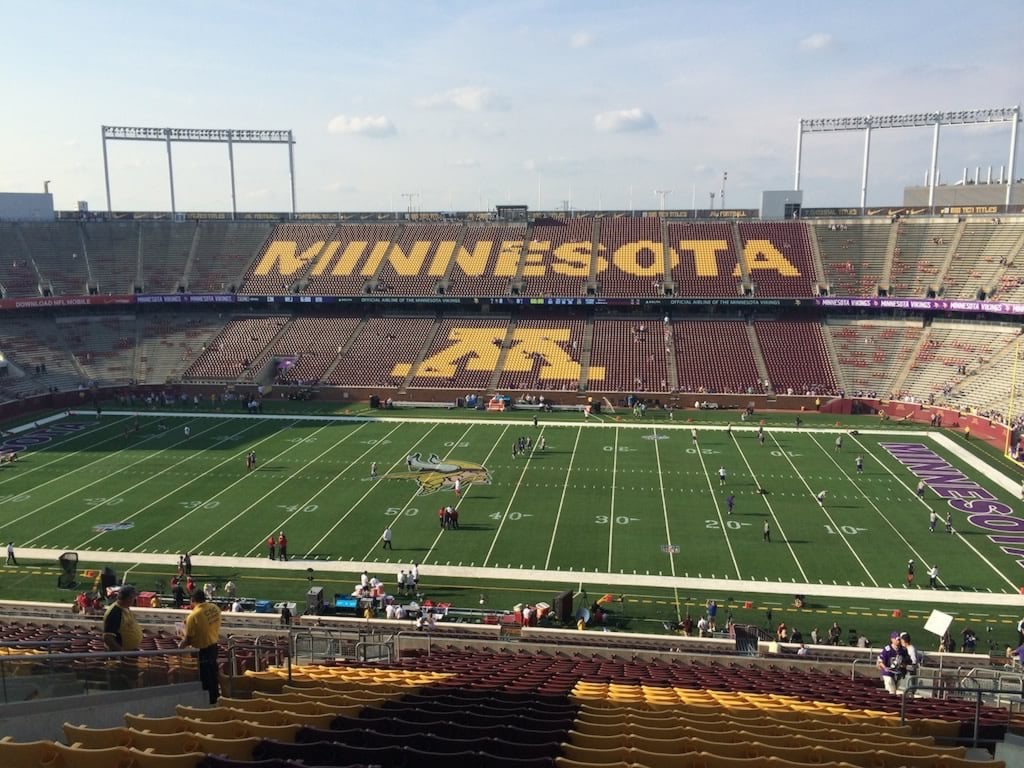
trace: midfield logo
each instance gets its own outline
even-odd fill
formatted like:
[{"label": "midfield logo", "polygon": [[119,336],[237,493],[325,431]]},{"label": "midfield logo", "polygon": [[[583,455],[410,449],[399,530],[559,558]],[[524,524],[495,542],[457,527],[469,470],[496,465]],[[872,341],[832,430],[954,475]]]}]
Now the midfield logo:
[{"label": "midfield logo", "polygon": [[435,454],[431,454],[427,460],[421,460],[421,454],[417,453],[411,456],[409,471],[394,473],[385,476],[390,479],[413,479],[419,484],[418,495],[428,495],[443,490],[453,490],[456,479],[460,480],[462,488],[466,488],[471,483],[490,484],[491,480],[489,470],[482,465],[471,462],[447,459],[443,461]]}]

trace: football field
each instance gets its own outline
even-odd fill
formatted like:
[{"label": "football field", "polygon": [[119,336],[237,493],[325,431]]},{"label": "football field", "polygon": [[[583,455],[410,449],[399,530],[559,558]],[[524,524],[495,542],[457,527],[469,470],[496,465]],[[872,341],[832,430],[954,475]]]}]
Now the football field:
[{"label": "football field", "polygon": [[[296,569],[310,563],[419,564],[464,569],[509,569],[509,579],[532,573],[589,575],[623,584],[660,579],[668,588],[685,580],[731,580],[772,591],[858,594],[856,590],[912,590],[943,600],[1017,595],[1021,580],[1018,482],[968,451],[960,438],[909,431],[767,428],[761,441],[754,426],[713,427],[625,420],[550,419],[508,415],[351,419],[293,415],[241,416],[112,412],[101,417],[76,412],[6,437],[5,450],[21,446],[18,462],[0,467],[0,535],[27,557],[34,550],[67,550],[95,563],[107,553],[130,553],[133,563],[188,551],[196,558],[251,558],[254,568],[267,559],[266,539],[284,530]],[[442,530],[437,510],[448,505],[458,508],[459,530]],[[384,527],[393,529],[393,550],[381,548]],[[929,592],[927,570],[939,567],[935,592]],[[514,443],[527,438],[532,447],[513,456]],[[254,450],[258,464],[248,471],[244,456]],[[915,562],[915,579],[907,585],[907,563]],[[916,487],[923,476],[930,481],[920,498]],[[930,530],[930,510],[936,511],[935,531]]]}]

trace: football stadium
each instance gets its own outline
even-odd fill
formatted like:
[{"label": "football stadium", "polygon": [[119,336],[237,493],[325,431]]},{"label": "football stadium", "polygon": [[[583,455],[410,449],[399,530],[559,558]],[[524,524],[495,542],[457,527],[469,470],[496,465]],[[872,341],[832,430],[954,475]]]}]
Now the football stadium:
[{"label": "football stadium", "polygon": [[[7,548],[0,586],[0,766],[216,768],[326,766],[535,768],[776,766],[955,767],[1024,765],[1024,366],[1024,184],[1015,167],[1020,107],[798,119],[795,180],[759,192],[760,205],[726,208],[726,173],[706,207],[667,206],[668,189],[629,207],[504,204],[424,209],[406,192],[406,209],[299,210],[295,176],[302,133],[280,130],[101,125],[103,205],[57,205],[51,192],[0,191],[0,537]],[[927,129],[931,163],[922,187],[899,176],[903,200],[867,205],[871,137],[889,129]],[[845,131],[864,141],[859,205],[816,205],[807,142]],[[288,151],[287,210],[262,210],[236,198],[235,154],[269,144]],[[177,153],[216,147],[230,157],[230,205],[193,211],[174,187]],[[1009,136],[1009,164],[944,182],[938,170],[939,136],[981,127]],[[157,142],[167,159],[148,182],[169,187],[169,207],[122,206],[114,157],[122,142]],[[971,144],[953,164],[976,163]],[[800,49],[828,48],[815,34]],[[592,45],[581,31],[570,48]],[[372,130],[393,133],[382,116]]]}]

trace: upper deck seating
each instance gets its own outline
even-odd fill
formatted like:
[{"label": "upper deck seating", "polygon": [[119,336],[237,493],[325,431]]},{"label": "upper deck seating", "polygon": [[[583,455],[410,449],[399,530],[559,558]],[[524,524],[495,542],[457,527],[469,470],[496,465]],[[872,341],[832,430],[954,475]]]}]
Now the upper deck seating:
[{"label": "upper deck seating", "polygon": [[332,234],[327,249],[308,272],[308,285],[304,288],[303,293],[318,295],[348,296],[361,294],[371,286],[374,277],[380,269],[399,231],[398,224],[378,225],[338,225]]},{"label": "upper deck seating", "polygon": [[655,297],[663,295],[663,284],[665,280],[665,248],[661,218],[651,217],[621,219],[613,218],[601,219],[598,252],[608,266],[596,276],[600,287],[600,295],[612,297]]},{"label": "upper deck seating", "polygon": [[138,272],[140,239],[140,225],[136,222],[122,222],[92,222],[82,225],[81,231],[91,274],[97,290],[100,294],[126,295],[132,293]]},{"label": "upper deck seating", "polygon": [[879,285],[883,277],[888,256],[887,247],[893,225],[886,219],[853,219],[834,222],[814,224],[812,231],[817,240],[826,282],[833,296],[868,297],[877,295]]},{"label": "upper deck seating", "polygon": [[742,278],[731,224],[715,222],[675,223],[668,224],[668,244],[674,254],[671,275],[676,295],[690,297],[735,297],[741,295]]},{"label": "upper deck seating", "polygon": [[[307,274],[332,238],[334,227],[328,224],[278,224],[266,238],[257,258],[246,269],[239,293],[254,295],[281,295],[289,292],[292,284]],[[206,246],[216,243],[218,248],[224,249],[214,231],[208,234],[203,230],[200,235],[198,258],[202,261]],[[219,256],[213,256],[214,262],[219,263]]]},{"label": "upper deck seating", "polygon": [[17,225],[0,221],[0,290],[5,298],[34,297],[42,295],[42,282],[30,254],[26,249],[19,235]]},{"label": "upper deck seating", "polygon": [[745,262],[756,297],[780,297],[799,298],[812,297],[818,279],[806,225],[801,222],[758,222],[754,223],[740,223],[738,227]]},{"label": "upper deck seating", "polygon": [[[160,222],[140,222],[140,227],[142,246],[142,290],[146,293],[172,293],[185,283],[185,271],[199,225],[193,222],[174,223]],[[229,264],[229,255],[224,253],[211,256],[215,259],[222,259]]]},{"label": "upper deck seating", "polygon": [[561,222],[550,221],[535,225],[523,256],[522,278],[523,282],[522,294],[526,296],[549,296],[572,297],[584,295],[586,286],[593,271],[592,257],[593,247],[593,219],[576,218]]},{"label": "upper deck seating", "polygon": [[375,292],[406,296],[430,296],[436,294],[438,285],[442,282],[461,231],[460,225],[451,223],[425,224],[408,223],[401,229],[396,240],[387,251],[376,277]]},{"label": "upper deck seating", "polygon": [[87,286],[91,279],[88,261],[85,256],[80,228],[78,222],[61,222],[53,221],[20,227],[21,234],[42,279],[44,287],[51,287],[54,295],[82,295],[88,292]]},{"label": "upper deck seating", "polygon": [[466,228],[452,263],[446,293],[456,296],[498,297],[508,295],[511,282],[519,270],[527,229],[522,223],[497,226],[470,226]]}]

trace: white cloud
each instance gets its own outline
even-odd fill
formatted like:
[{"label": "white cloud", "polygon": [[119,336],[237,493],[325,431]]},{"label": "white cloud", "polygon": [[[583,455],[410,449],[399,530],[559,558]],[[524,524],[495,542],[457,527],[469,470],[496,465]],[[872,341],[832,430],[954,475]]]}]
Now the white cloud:
[{"label": "white cloud", "polygon": [[629,132],[654,130],[657,126],[654,116],[650,113],[637,107],[629,109],[616,110],[599,113],[594,116],[594,125],[597,130],[603,132]]},{"label": "white cloud", "polygon": [[570,46],[575,49],[578,49],[588,47],[593,41],[592,35],[586,31],[577,31],[570,36]]},{"label": "white cloud", "polygon": [[332,134],[351,135],[361,135],[375,137],[383,137],[392,135],[396,133],[396,127],[390,119],[382,115],[348,116],[340,114],[330,120],[327,127],[328,132]]},{"label": "white cloud", "polygon": [[471,168],[478,167],[480,164],[478,160],[474,158],[458,158],[452,161],[452,166],[463,168]]},{"label": "white cloud", "polygon": [[827,49],[833,45],[833,36],[828,33],[817,32],[810,35],[799,41],[799,49],[803,51],[815,51]]},{"label": "white cloud", "polygon": [[480,112],[492,107],[496,101],[494,95],[490,88],[479,86],[460,86],[444,92],[422,97],[415,101],[418,106],[426,108],[454,108],[469,112]]}]

